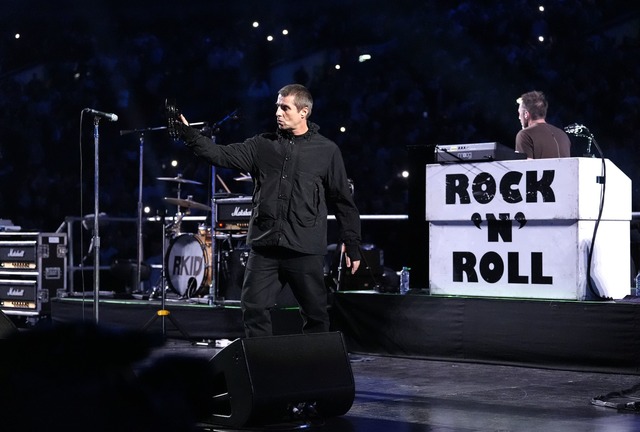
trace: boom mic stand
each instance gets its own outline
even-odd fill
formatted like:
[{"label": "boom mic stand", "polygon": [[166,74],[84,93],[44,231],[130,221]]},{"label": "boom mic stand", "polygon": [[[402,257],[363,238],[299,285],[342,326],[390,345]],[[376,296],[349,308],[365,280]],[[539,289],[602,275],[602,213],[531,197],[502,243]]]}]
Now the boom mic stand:
[{"label": "boom mic stand", "polygon": [[129,130],[121,130],[120,133],[121,136],[133,133],[139,133],[139,156],[138,179],[138,192],[137,215],[137,241],[136,286],[134,290],[141,291],[141,269],[143,258],[142,226],[143,222],[142,218],[143,208],[143,162],[145,138],[144,134],[148,131],[164,130],[168,128],[165,127],[156,127],[152,128],[148,128]]},{"label": "boom mic stand", "polygon": [[174,326],[186,339],[190,340],[191,338],[188,334],[166,308],[166,292],[167,288],[166,281],[166,237],[167,233],[166,214],[166,210],[162,216],[162,265],[160,282],[161,296],[161,309],[157,311],[152,317],[142,328],[143,331],[147,330],[159,317],[161,320],[161,327],[162,337],[166,339],[166,319],[168,319]]},{"label": "boom mic stand", "polygon": [[99,121],[101,117],[95,114],[94,119],[94,217],[93,238],[94,270],[94,297],[93,302],[94,320],[97,325],[99,321],[99,285],[100,280],[99,276],[100,262],[100,248],[99,225]]}]

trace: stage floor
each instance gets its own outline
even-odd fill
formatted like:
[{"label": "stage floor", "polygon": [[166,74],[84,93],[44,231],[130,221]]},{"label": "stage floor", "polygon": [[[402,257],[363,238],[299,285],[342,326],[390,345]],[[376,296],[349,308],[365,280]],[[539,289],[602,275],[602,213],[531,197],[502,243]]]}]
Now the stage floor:
[{"label": "stage floor", "polygon": [[[640,398],[634,388],[639,382],[636,334],[640,305],[634,297],[618,302],[595,303],[464,298],[447,298],[424,295],[403,296],[368,292],[344,292],[335,296],[331,324],[344,335],[356,386],[355,401],[347,414],[305,427],[323,432],[466,431],[635,431],[639,428]],[[147,300],[100,299],[98,326],[124,334],[129,331],[153,336],[157,343],[150,352],[136,361],[133,370],[138,372],[150,369],[170,358],[181,358],[184,365],[159,378],[163,380],[192,374],[186,359],[212,360],[229,341],[242,336],[241,314],[238,305],[215,306],[181,301],[168,301],[165,306],[188,337],[170,320],[159,318],[160,302]],[[53,323],[94,323],[94,309],[91,299],[64,298],[52,300]],[[181,399],[181,388],[167,385],[161,392],[168,424],[188,417],[189,401]],[[276,333],[285,334],[300,332],[300,319],[296,307],[274,310]],[[70,415],[83,422],[89,417],[66,401],[70,394],[65,390],[48,407],[55,410],[61,403]],[[130,346],[118,347],[93,343],[77,349],[81,359],[85,359],[82,349],[103,351],[109,356],[126,353]],[[594,405],[591,400],[603,395],[627,390],[627,394],[606,404]],[[195,421],[193,429],[205,431],[228,431],[232,429]],[[115,419],[133,413],[129,409],[108,414]],[[84,423],[79,430],[101,431],[100,426]],[[331,370],[313,370],[310,374],[331,374]],[[252,430],[275,430],[270,425]],[[135,414],[137,401],[128,404]]]},{"label": "stage floor", "polygon": [[[329,418],[309,424],[288,424],[287,428],[259,425],[249,429],[254,431],[313,430],[320,432],[477,432],[488,431],[533,432],[538,431],[569,432],[636,431],[640,422],[640,412],[620,410],[591,404],[593,398],[612,392],[630,388],[638,384],[639,378],[634,375],[581,372],[470,363],[440,361],[384,356],[351,355],[351,366],[355,383],[355,399],[349,411],[343,416]],[[147,424],[183,425],[190,416],[190,398],[181,399],[181,386],[166,385],[150,398],[162,398],[155,402],[164,408],[159,418],[138,418],[138,432],[151,431]],[[135,366],[137,371],[152,368],[168,358],[182,358],[182,365],[188,365],[187,359],[211,360],[221,350],[217,348],[170,339]],[[65,421],[73,424],[75,416],[85,422],[79,430],[102,431],[100,425],[94,424],[67,402],[62,391],[59,399],[48,404],[49,409],[66,409]],[[128,410],[113,410],[108,413],[111,420],[126,425],[132,414],[144,412],[145,400],[129,401]],[[153,432],[183,430],[228,432],[236,429],[197,421],[192,422],[193,429],[155,428]],[[168,383],[183,375],[190,377],[192,371],[178,368],[158,377]],[[106,406],[95,406],[95,418],[99,418]],[[626,397],[625,401],[640,401],[640,397]],[[329,370],[308,373],[332,374]]]},{"label": "stage floor", "polygon": [[[356,395],[353,406],[346,415],[326,420],[326,425],[312,429],[324,432],[378,432],[401,431],[414,432],[527,431],[579,432],[592,431],[636,431],[640,424],[640,412],[624,411],[592,405],[591,400],[595,397],[637,385],[640,378],[634,375],[592,373],[482,364],[439,361],[382,356],[352,355],[351,365],[356,385]],[[180,342],[171,342],[153,354],[161,356],[167,352],[178,351],[208,357],[214,352],[196,347],[182,346]],[[224,430],[210,425],[201,425],[202,430]],[[640,400],[638,396],[625,401]]]}]

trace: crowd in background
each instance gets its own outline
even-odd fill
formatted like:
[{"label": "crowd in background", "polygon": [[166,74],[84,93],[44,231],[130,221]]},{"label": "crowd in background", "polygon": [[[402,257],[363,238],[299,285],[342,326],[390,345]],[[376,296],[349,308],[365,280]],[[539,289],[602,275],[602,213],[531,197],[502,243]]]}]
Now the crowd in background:
[{"label": "crowd in background", "polygon": [[[535,1],[384,2],[351,0],[318,2],[302,6],[289,2],[260,2],[248,9],[224,3],[192,2],[188,5],[143,1],[125,8],[118,2],[75,13],[45,9],[23,20],[34,25],[22,38],[0,47],[0,219],[9,219],[26,229],[53,231],[68,217],[93,213],[95,124],[93,116],[80,112],[87,107],[118,114],[118,122],[99,121],[100,209],[112,216],[136,216],[138,200],[140,148],[144,153],[143,178],[144,202],[158,213],[166,196],[175,196],[175,184],[156,179],[179,175],[205,183],[201,190],[193,189],[194,199],[205,202],[211,194],[209,171],[163,131],[150,129],[165,126],[165,100],[171,97],[190,120],[214,123],[218,143],[233,142],[274,127],[275,95],[280,86],[294,81],[308,86],[316,99],[311,120],[319,124],[323,133],[341,146],[349,174],[354,180],[356,202],[363,214],[407,214],[407,181],[400,174],[407,166],[407,145],[496,141],[511,147],[518,128],[516,97],[535,88],[546,93],[550,103],[547,121],[560,127],[576,122],[588,126],[604,154],[634,180],[633,208],[640,209],[638,141],[640,54],[637,6],[622,10],[622,2],[556,1],[541,13]],[[250,192],[250,184],[233,181],[240,173],[219,170],[214,192]],[[585,153],[586,143],[575,139],[576,154]],[[4,36],[18,26],[5,21]],[[253,29],[251,10],[262,23]],[[359,61],[360,54],[371,54],[371,60]],[[274,42],[266,42],[267,33],[274,32]],[[225,119],[235,109],[239,118]],[[174,158],[180,161],[176,168],[169,164]]]}]

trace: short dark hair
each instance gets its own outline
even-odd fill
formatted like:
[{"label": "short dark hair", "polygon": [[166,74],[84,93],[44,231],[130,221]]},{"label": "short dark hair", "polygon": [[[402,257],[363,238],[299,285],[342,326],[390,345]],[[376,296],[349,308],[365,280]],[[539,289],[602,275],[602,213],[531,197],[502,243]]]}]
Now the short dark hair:
[{"label": "short dark hair", "polygon": [[548,103],[545,96],[543,92],[539,91],[532,91],[522,94],[517,100],[518,103],[522,105],[524,109],[528,111],[532,119],[545,119],[547,113]]},{"label": "short dark hair", "polygon": [[294,103],[298,111],[306,107],[308,108],[308,112],[307,117],[311,115],[313,104],[313,100],[312,96],[310,92],[305,86],[298,84],[290,84],[283,87],[279,90],[278,94],[284,97],[290,96],[290,95],[294,96]]}]

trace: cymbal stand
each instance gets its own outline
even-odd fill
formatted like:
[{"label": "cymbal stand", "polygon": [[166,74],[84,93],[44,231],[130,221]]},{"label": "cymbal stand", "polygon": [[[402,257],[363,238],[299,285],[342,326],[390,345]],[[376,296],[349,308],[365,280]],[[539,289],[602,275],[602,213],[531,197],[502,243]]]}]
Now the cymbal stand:
[{"label": "cymbal stand", "polygon": [[[217,207],[215,201],[216,181],[217,175],[215,165],[211,165],[211,200],[210,198],[211,213],[212,240],[210,262],[213,264],[212,269],[218,269],[217,255],[218,256],[215,238],[215,228],[217,220]],[[206,128],[210,132],[210,136],[215,144],[216,138],[216,134],[222,124],[230,120],[236,120],[239,118],[237,109],[218,121],[209,127],[209,125],[205,124],[202,133],[208,135]],[[212,280],[209,288],[208,301],[208,305],[213,306],[219,305],[218,299],[219,293],[219,286],[216,282],[217,276],[211,278]],[[195,126],[195,124],[191,122],[190,126]],[[226,186],[221,180],[222,185]]]},{"label": "cymbal stand", "polygon": [[[217,206],[214,198],[216,189],[215,185],[216,181],[216,168],[213,164],[211,167],[211,198],[210,202],[211,208],[211,221],[212,233],[211,231],[212,238],[210,252],[211,253],[210,260],[212,264],[212,270],[215,269],[217,274],[218,265],[219,264],[216,241],[215,234],[215,228],[217,220]],[[217,281],[218,275],[216,274],[211,279],[208,296],[208,305],[213,306],[218,304],[219,289],[219,285]],[[213,138],[215,143],[215,136]]]},{"label": "cymbal stand", "polygon": [[[159,283],[161,291],[161,307],[142,328],[143,331],[146,330],[159,318],[161,319],[161,329],[163,338],[166,338],[166,319],[168,319],[179,332],[187,339],[192,339],[189,335],[172,315],[166,307],[166,293],[167,289],[166,278],[166,241],[167,233],[166,214],[163,212],[162,221],[162,261],[161,278]],[[176,222],[173,222],[169,225],[172,225]]]}]

